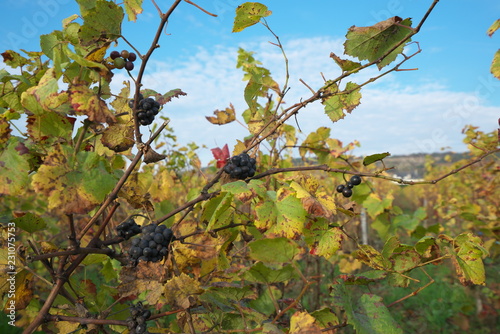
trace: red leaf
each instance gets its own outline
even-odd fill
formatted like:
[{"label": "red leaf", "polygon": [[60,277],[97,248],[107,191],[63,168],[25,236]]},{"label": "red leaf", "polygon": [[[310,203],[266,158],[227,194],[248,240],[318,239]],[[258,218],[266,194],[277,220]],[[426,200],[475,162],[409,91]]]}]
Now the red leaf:
[{"label": "red leaf", "polygon": [[229,151],[227,143],[222,149],[218,148],[211,149],[212,153],[214,157],[217,161],[217,168],[219,168],[223,167],[226,163],[230,156]]}]

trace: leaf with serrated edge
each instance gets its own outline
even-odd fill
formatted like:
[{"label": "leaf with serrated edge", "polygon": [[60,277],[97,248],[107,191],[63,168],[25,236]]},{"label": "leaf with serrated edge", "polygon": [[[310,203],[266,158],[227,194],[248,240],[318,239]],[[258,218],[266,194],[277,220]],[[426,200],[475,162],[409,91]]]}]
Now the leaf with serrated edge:
[{"label": "leaf with serrated edge", "polygon": [[272,12],[268,10],[266,6],[260,3],[254,2],[247,2],[238,6],[236,10],[236,16],[234,21],[233,28],[232,32],[241,32],[246,28],[251,26],[259,22],[261,18],[269,16]]}]

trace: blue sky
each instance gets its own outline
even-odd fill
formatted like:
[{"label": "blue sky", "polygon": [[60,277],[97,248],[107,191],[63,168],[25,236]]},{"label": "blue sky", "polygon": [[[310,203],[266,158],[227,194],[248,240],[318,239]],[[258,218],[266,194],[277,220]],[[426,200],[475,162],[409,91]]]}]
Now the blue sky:
[{"label": "blue sky", "polygon": [[[423,51],[407,63],[406,68],[418,68],[418,70],[392,73],[381,80],[364,88],[361,104],[353,113],[335,124],[331,123],[319,104],[308,107],[298,115],[297,120],[302,130],[301,139],[321,126],[332,127],[331,135],[347,143],[356,139],[362,144],[353,154],[364,155],[388,151],[397,154],[439,151],[443,148],[464,152],[461,130],[467,124],[478,126],[485,132],[497,129],[497,120],[500,116],[500,81],[491,76],[489,69],[494,54],[500,47],[500,33],[489,38],[485,31],[500,15],[500,1],[441,0],[415,39]],[[231,33],[235,8],[244,1],[226,0],[204,1],[198,0],[198,4],[219,16],[214,18],[183,2],[172,16],[166,31],[146,73],[144,84],[162,93],[174,88],[182,88],[188,95],[168,104],[163,112],[171,118],[171,124],[182,145],[192,141],[208,147],[199,152],[204,165],[212,159],[210,149],[227,143],[231,146],[248,134],[241,125],[234,123],[221,127],[209,124],[204,118],[216,109],[223,109],[233,102],[239,115],[246,107],[243,97],[242,73],[236,67],[236,50],[240,47],[257,52],[256,56],[272,73],[276,81],[282,85],[284,78],[284,65],[278,49],[267,42],[274,39],[265,28],[259,25],[251,27],[240,33]],[[302,79],[315,89],[322,85],[321,71],[327,78],[335,78],[340,72],[329,57],[330,51],[342,56],[345,35],[350,25],[367,26],[396,15],[403,18],[412,17],[415,26],[433,1],[428,0],[338,1],[262,1],[274,12],[266,21],[281,39],[290,62],[290,91],[285,100],[289,105],[309,96],[309,92],[298,80]],[[61,28],[61,20],[79,11],[73,0],[1,0],[0,5],[0,49],[15,49],[39,50],[38,36]],[[124,36],[138,49],[145,53],[155,32],[159,19],[150,1],[145,0],[145,10],[136,23],[126,21],[122,27]],[[359,83],[379,73],[376,68],[352,78]],[[113,87],[118,91],[126,75],[119,72],[114,75]],[[157,0],[165,11],[172,1]],[[116,49],[128,48],[122,41]]]}]

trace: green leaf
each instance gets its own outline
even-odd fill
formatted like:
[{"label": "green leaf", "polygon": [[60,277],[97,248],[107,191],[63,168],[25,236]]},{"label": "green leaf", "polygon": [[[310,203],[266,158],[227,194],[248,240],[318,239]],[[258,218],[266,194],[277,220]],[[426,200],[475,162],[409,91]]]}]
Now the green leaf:
[{"label": "green leaf", "polygon": [[280,188],[276,194],[269,192],[270,198],[264,200],[256,205],[255,208],[258,220],[255,223],[257,227],[264,227],[268,228],[267,234],[270,236],[283,236],[289,238],[297,238],[302,235],[307,213],[303,207],[300,199],[298,199],[292,189],[286,188]]},{"label": "green leaf", "polygon": [[363,205],[366,209],[370,217],[374,219],[385,211],[391,208],[393,200],[394,199],[392,195],[387,195],[383,200],[376,194],[372,193],[363,203]]},{"label": "green leaf", "polygon": [[487,34],[491,37],[500,27],[500,19],[497,19],[488,29]]},{"label": "green leaf", "polygon": [[[380,59],[390,50],[407,37],[414,31],[411,28],[411,20],[407,19],[403,20],[399,17],[395,16],[372,26],[366,27],[350,27],[346,36],[347,40],[344,44],[345,50],[345,54],[358,58],[360,60],[367,60],[370,62]],[[379,70],[396,59],[397,55],[403,52],[404,47],[406,43],[403,43],[377,63]]]},{"label": "green leaf", "polygon": [[372,164],[385,158],[391,155],[389,152],[384,152],[386,153],[382,153],[370,155],[365,157],[363,161],[363,165],[366,166]]},{"label": "green leaf", "polygon": [[331,289],[331,293],[335,305],[343,309],[347,318],[347,323],[353,326],[357,334],[402,334],[403,332],[399,327],[384,304],[381,297],[373,294],[363,294],[359,300],[355,300],[350,291],[343,283],[338,282],[332,285]]},{"label": "green leaf", "polygon": [[492,62],[490,70],[493,75],[498,79],[500,79],[500,50],[498,50],[495,54]]},{"label": "green leaf", "polygon": [[262,17],[266,17],[272,14],[265,5],[255,2],[247,2],[237,7],[236,12],[236,16],[234,21],[233,28],[232,32],[241,32],[246,28],[251,26],[259,22]]},{"label": "green leaf", "polygon": [[452,261],[454,265],[460,281],[464,285],[468,285],[472,284],[481,285],[485,285],[485,271],[482,259],[483,256],[487,255],[487,252],[482,245],[481,239],[469,232],[465,233],[462,233],[454,239],[456,249],[452,251]]},{"label": "green leaf", "polygon": [[273,284],[271,283],[283,282],[287,281],[294,277],[296,273],[292,265],[287,265],[280,269],[273,269],[268,267],[261,262],[256,262],[248,271],[244,272],[243,277],[246,280],[251,282]]},{"label": "green leaf", "polygon": [[380,270],[370,270],[360,274],[342,275],[337,276],[343,280],[346,285],[367,285],[370,283],[380,281],[387,276],[387,272]]},{"label": "green leaf", "polygon": [[336,92],[336,87],[334,86],[327,88],[326,92],[332,92],[332,88],[334,90],[333,95],[329,97],[321,103],[325,106],[325,112],[330,118],[333,123],[345,117],[345,112],[351,113],[360,103],[361,97],[360,89],[358,85],[351,82],[347,82],[345,89],[341,92]]},{"label": "green leaf", "polygon": [[7,148],[0,152],[0,167],[2,171],[0,174],[0,194],[12,195],[15,196],[21,193],[25,193],[25,189],[29,182],[29,175],[30,165],[28,161],[30,154],[22,154],[16,148],[22,148],[23,144],[15,137],[11,137],[10,142],[7,146]]},{"label": "green leaf", "polygon": [[415,250],[421,255],[427,254],[431,247],[436,244],[435,238],[431,236],[423,236],[415,245]]},{"label": "green leaf", "polygon": [[137,15],[142,13],[143,11],[142,5],[143,1],[144,0],[124,0],[125,11],[127,15],[129,21],[133,21],[135,22],[137,18]]},{"label": "green leaf", "polygon": [[37,215],[30,212],[28,212],[23,215],[12,220],[12,221],[16,223],[16,227],[18,227],[29,233],[33,233],[37,231],[42,230],[46,227],[46,223],[43,218]]},{"label": "green leaf", "polygon": [[8,65],[10,67],[15,68],[23,66],[29,64],[29,60],[18,53],[9,49],[1,54],[3,58],[4,63]]},{"label": "green leaf", "polygon": [[222,226],[228,223],[234,212],[234,209],[230,208],[233,202],[233,195],[229,193],[225,192],[221,192],[219,195],[211,199],[203,206],[203,210],[201,218],[202,220],[208,222],[207,227],[207,231],[217,227]]},{"label": "green leaf", "polygon": [[348,323],[353,325],[354,328],[358,334],[402,334],[403,332],[391,315],[388,309],[383,303],[382,297],[371,294],[363,294],[356,304],[352,314],[347,314],[348,318]]},{"label": "green leaf", "polygon": [[84,46],[100,47],[105,43],[111,40],[116,40],[121,34],[121,26],[124,15],[123,9],[113,2],[105,0],[97,0],[94,7],[89,9],[82,13],[84,23],[81,28],[79,35],[81,43]]},{"label": "green leaf", "polygon": [[319,240],[315,253],[317,255],[322,256],[328,259],[334,255],[342,246],[342,241],[344,240],[345,236],[341,229],[337,227],[333,227],[322,234]]},{"label": "green leaf", "polygon": [[287,263],[293,261],[296,255],[300,253],[298,245],[293,241],[286,238],[280,237],[282,238],[266,239],[256,240],[248,244],[250,251],[250,257],[257,261],[261,261],[267,263]]}]

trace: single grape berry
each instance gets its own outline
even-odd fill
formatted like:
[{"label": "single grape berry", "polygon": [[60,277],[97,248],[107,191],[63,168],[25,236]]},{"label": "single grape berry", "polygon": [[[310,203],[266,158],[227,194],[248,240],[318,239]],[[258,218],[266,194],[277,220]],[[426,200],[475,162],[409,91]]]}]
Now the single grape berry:
[{"label": "single grape berry", "polygon": [[350,182],[352,184],[355,186],[360,184],[362,180],[360,176],[356,175],[355,175],[351,177]]},{"label": "single grape berry", "polygon": [[353,192],[351,188],[347,188],[347,187],[343,189],[342,194],[344,197],[348,197],[352,196]]},{"label": "single grape berry", "polygon": [[347,182],[346,185],[347,188],[352,189],[354,186],[351,182]]},{"label": "single grape berry", "polygon": [[341,184],[342,185],[338,185],[336,189],[336,190],[338,193],[342,193],[343,189],[344,191],[345,185]]},{"label": "single grape berry", "polygon": [[119,57],[120,57],[120,53],[119,52],[115,50],[116,51],[112,51],[110,54],[110,58],[113,60]]},{"label": "single grape berry", "polygon": [[124,65],[126,70],[128,71],[132,71],[134,69],[134,65],[133,62],[129,61],[126,61],[125,65]]},{"label": "single grape berry", "polygon": [[132,52],[130,54],[129,52],[128,60],[132,62],[134,62],[137,58],[136,54]]},{"label": "single grape berry", "polygon": [[125,62],[126,63],[124,59],[120,57],[113,59],[113,63],[115,67],[115,68],[120,69],[121,69],[125,66]]},{"label": "single grape berry", "polygon": [[126,59],[128,58],[130,54],[129,51],[125,50],[122,50],[121,52],[121,56],[122,58]]}]

